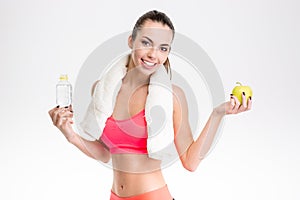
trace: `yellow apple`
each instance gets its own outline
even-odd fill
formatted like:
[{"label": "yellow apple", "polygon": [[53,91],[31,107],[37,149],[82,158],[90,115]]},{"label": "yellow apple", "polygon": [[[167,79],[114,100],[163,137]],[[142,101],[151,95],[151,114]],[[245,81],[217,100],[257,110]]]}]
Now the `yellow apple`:
[{"label": "yellow apple", "polygon": [[237,97],[240,103],[242,103],[242,93],[244,92],[246,97],[246,101],[247,99],[248,101],[249,97],[252,97],[252,89],[248,86],[244,86],[239,82],[237,82],[235,83],[240,85],[234,87],[232,91],[232,94],[236,97]]}]

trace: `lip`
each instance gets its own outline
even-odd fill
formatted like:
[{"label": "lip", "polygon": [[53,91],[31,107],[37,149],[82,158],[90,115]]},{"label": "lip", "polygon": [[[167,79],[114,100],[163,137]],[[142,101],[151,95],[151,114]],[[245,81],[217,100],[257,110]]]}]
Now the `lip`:
[{"label": "lip", "polygon": [[152,69],[157,66],[157,63],[156,63],[152,66],[147,65],[145,62],[145,61],[151,63],[153,63],[148,61],[147,61],[143,59],[141,59],[141,62],[144,67],[148,69]]}]

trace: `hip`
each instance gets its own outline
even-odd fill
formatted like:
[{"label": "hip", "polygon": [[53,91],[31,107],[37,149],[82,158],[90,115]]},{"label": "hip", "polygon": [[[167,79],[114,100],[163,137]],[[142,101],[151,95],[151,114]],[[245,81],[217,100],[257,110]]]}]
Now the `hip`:
[{"label": "hip", "polygon": [[145,193],[155,190],[159,188],[163,188],[166,184],[162,174],[161,170],[158,170],[154,172],[146,173],[130,173],[122,172],[115,170],[114,171],[114,177],[112,189],[112,192],[117,195],[121,197],[125,197],[132,196]]},{"label": "hip", "polygon": [[174,200],[169,191],[167,185],[164,185],[163,187],[150,191],[141,194],[133,195],[135,196],[121,197],[119,196],[112,191],[111,192],[110,200],[159,200]]}]

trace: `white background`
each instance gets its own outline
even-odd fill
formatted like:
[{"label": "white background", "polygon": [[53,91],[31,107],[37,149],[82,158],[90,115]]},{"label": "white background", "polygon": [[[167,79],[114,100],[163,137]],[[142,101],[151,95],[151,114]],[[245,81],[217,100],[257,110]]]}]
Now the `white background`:
[{"label": "white background", "polygon": [[300,198],[299,186],[300,174],[300,138],[298,129],[300,108],[299,75],[300,30],[299,1],[292,0],[188,1],[142,1],[138,0],[122,1],[56,1],[44,0],[10,1],[0,0],[0,89],[1,95],[0,114],[0,199],[108,199],[112,181],[111,170],[86,156],[66,141],[61,133],[52,125],[47,111],[55,105],[55,87],[59,74],[67,72],[73,85],[81,66],[90,53],[103,42],[115,35],[131,29],[139,16],[148,10],[157,9],[166,12],[172,20],[176,30],[192,39],[206,51],[215,64],[221,76],[228,97],[237,80],[253,88],[253,110],[239,115],[227,116],[221,138],[215,148],[193,173],[185,171],[179,162],[164,170],[169,188],[176,200],[197,199],[213,200],[218,199],[284,199],[295,200]]}]

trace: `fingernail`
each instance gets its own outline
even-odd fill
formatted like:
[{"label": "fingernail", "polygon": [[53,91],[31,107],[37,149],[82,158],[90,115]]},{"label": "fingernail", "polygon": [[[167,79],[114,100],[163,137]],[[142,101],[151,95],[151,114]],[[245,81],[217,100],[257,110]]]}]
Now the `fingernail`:
[{"label": "fingernail", "polygon": [[66,108],[68,108],[68,106],[63,107]]},{"label": "fingernail", "polygon": [[253,97],[249,96],[249,99],[252,100],[252,98]]},{"label": "fingernail", "polygon": [[73,110],[70,110],[71,113],[73,113]]},{"label": "fingernail", "polygon": [[230,96],[233,96],[233,94],[230,94]]},{"label": "fingernail", "polygon": [[59,105],[57,105],[56,108],[59,108]]},{"label": "fingernail", "polygon": [[245,96],[245,92],[241,93]]}]

